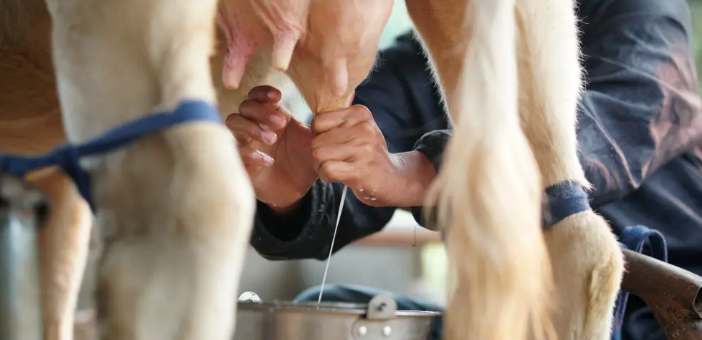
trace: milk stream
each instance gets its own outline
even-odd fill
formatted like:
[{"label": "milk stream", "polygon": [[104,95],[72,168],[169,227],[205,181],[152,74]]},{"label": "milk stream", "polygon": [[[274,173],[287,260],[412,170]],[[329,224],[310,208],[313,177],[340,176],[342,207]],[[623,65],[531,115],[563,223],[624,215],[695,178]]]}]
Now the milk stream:
[{"label": "milk stream", "polygon": [[335,240],[339,224],[342,211],[344,205],[348,187],[345,185],[342,192],[340,205],[337,214],[336,226],[335,227],[330,247],[328,258],[327,258],[324,272],[322,282],[320,287],[320,291],[318,299],[318,305],[320,304],[323,296],[324,288],[330,263],[331,257],[334,247]]}]

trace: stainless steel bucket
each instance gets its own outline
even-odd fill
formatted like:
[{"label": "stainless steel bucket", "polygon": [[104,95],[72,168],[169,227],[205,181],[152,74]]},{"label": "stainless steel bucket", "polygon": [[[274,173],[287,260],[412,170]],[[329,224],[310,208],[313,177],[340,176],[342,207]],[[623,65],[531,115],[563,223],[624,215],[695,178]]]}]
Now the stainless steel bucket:
[{"label": "stainless steel bucket", "polygon": [[38,233],[48,206],[48,198],[38,190],[28,186],[18,178],[0,173],[0,340],[41,340],[43,336],[40,290],[38,242]]},{"label": "stainless steel bucket", "polygon": [[377,295],[367,304],[323,303],[319,305],[312,303],[276,302],[268,303],[241,301],[238,304],[236,331],[234,340],[426,340],[431,330],[432,322],[439,312],[415,311],[398,311],[394,299],[386,295]]}]

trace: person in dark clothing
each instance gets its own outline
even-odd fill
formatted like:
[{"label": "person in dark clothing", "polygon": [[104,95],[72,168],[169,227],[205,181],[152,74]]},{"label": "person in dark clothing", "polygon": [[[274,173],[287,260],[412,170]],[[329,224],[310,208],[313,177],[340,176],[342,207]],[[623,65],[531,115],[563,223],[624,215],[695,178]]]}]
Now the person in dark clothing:
[{"label": "person in dark clothing", "polygon": [[[251,243],[260,254],[269,260],[324,259],[328,256],[344,183],[355,193],[346,198],[334,246],[334,252],[358,239],[381,230],[392,216],[397,206],[410,207],[420,223],[423,194],[440,164],[442,149],[452,134],[419,44],[408,34],[399,37],[395,45],[380,53],[379,62],[367,81],[357,88],[354,103],[365,106],[373,115],[369,120],[360,106],[316,117],[312,124],[314,132],[288,117],[278,122],[265,120],[275,111],[279,93],[270,88],[257,88],[241,108],[241,115],[231,115],[227,122],[237,137],[242,155],[252,177],[259,202]],[[592,207],[606,218],[618,235],[628,226],[640,224],[660,231],[668,238],[669,262],[702,275],[702,179],[702,115],[692,51],[692,30],[689,9],[685,0],[579,0],[578,4],[587,88],[579,105],[578,139],[581,162],[594,189],[590,194]],[[649,309],[638,298],[630,297],[622,335],[623,339],[665,339]],[[331,136],[344,129],[363,139],[360,144],[373,146],[364,150],[367,163],[354,164],[354,157],[336,160],[333,167],[319,165],[320,152],[331,160],[334,149],[348,150],[354,139],[332,141]],[[375,293],[346,287],[326,287],[324,300],[363,302]],[[437,310],[438,306],[397,296],[401,308]],[[372,198],[359,191],[371,180],[369,176],[389,185],[379,188]],[[316,290],[302,293],[298,300],[317,300]],[[365,126],[355,130],[350,121]],[[372,177],[358,169],[375,171]],[[328,183],[341,177],[347,176],[340,182]],[[333,124],[332,118],[344,123]]]}]

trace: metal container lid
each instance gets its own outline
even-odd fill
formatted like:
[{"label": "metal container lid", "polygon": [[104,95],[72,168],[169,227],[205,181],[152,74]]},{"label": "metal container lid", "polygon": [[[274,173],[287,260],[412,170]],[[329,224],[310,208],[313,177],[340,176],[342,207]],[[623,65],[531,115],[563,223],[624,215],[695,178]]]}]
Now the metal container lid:
[{"label": "metal container lid", "polygon": [[435,317],[442,314],[438,312],[406,310],[397,310],[397,304],[392,297],[385,295],[378,295],[372,298],[368,304],[342,303],[320,303],[277,301],[263,303],[254,295],[247,295],[253,298],[248,301],[240,301],[238,305],[237,324],[235,340],[387,340],[426,340],[430,332]]}]

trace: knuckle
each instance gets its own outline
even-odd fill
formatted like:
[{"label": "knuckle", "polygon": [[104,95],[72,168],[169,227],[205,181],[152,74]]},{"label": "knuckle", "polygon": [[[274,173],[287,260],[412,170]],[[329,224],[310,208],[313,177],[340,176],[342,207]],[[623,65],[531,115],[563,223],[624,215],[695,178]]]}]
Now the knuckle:
[{"label": "knuckle", "polygon": [[360,121],[366,121],[373,118],[369,110],[366,106],[362,105],[356,105],[352,107],[353,111],[353,114],[356,119]]},{"label": "knuckle", "polygon": [[235,113],[228,116],[227,116],[225,121],[227,125],[236,125],[236,123],[239,123],[242,118],[241,114]]},{"label": "knuckle", "polygon": [[244,123],[245,119],[244,119],[238,114],[233,114],[226,118],[225,124],[230,130],[235,131],[241,130],[241,127]]},{"label": "knuckle", "polygon": [[372,145],[368,144],[364,144],[359,147],[359,148],[362,155],[370,155],[373,153],[373,149]]},{"label": "knuckle", "polygon": [[370,136],[374,135],[376,131],[374,126],[368,121],[364,121],[359,127],[364,136]]},{"label": "knuckle", "polygon": [[239,108],[240,112],[244,113],[243,112],[251,110],[252,108],[256,103],[257,102],[253,99],[245,99],[244,102],[243,100],[239,106]]},{"label": "knuckle", "polygon": [[245,118],[251,121],[257,122],[261,121],[266,117],[268,113],[273,113],[260,103],[251,99],[249,99],[241,103],[240,110],[240,115]]},{"label": "knuckle", "polygon": [[245,146],[249,144],[248,136],[242,135],[241,133],[237,132],[235,132],[234,135],[237,145],[241,147]]}]

